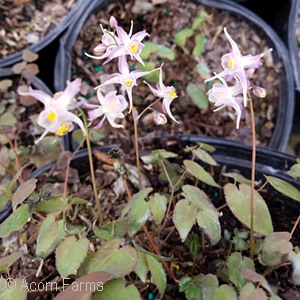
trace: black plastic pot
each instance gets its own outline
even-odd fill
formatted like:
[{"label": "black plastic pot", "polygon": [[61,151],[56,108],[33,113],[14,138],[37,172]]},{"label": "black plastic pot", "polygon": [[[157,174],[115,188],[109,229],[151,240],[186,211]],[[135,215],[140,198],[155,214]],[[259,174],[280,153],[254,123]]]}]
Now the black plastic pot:
[{"label": "black plastic pot", "polygon": [[[46,47],[48,45],[61,34],[63,33],[65,29],[69,27],[70,25],[82,12],[83,7],[85,6],[87,1],[83,0],[78,0],[77,2],[70,11],[64,19],[59,23],[57,27],[42,38],[39,42],[28,47],[28,49],[34,52],[38,52],[42,49]],[[23,50],[22,50],[18,52],[10,55],[4,58],[0,59],[0,68],[9,67],[18,62],[21,61],[22,54]]]},{"label": "black plastic pot", "polygon": [[[38,76],[42,81],[46,83],[49,88],[54,91],[53,76],[53,68],[55,61],[55,57],[58,49],[59,43],[59,39],[68,27],[79,18],[82,13],[89,4],[89,1],[81,0],[77,0],[77,1],[72,8],[68,13],[54,29],[43,37],[38,43],[31,45],[26,48],[40,55],[36,63],[39,65],[40,72]],[[4,58],[0,58],[0,69],[10,67],[19,62],[22,61],[22,54],[24,49],[19,51]]]},{"label": "black plastic pot", "polygon": [[[225,170],[227,172],[235,171],[243,175],[247,178],[251,178],[252,158],[252,147],[242,143],[223,139],[217,139],[195,135],[180,135],[178,136],[168,136],[148,137],[140,138],[139,141],[141,151],[140,156],[152,150],[164,148],[165,149],[183,155],[183,149],[188,146],[194,146],[198,143],[204,143],[214,147],[215,151],[211,154],[218,164],[214,171],[221,173]],[[264,175],[277,177],[288,182],[300,190],[300,180],[290,176],[286,173],[297,161],[297,157],[272,149],[268,148],[257,147],[256,154],[256,181],[260,180],[262,183],[266,181]],[[89,172],[87,149],[81,149],[74,157],[70,165],[78,169],[79,173],[86,174]],[[279,199],[285,203],[286,209],[292,210],[296,219],[300,210],[299,202],[290,199],[279,193],[268,185],[266,189],[270,190]],[[47,172],[55,168],[55,161],[35,171],[31,174],[31,178],[37,178]],[[93,148],[103,152],[107,152],[113,148],[120,147],[117,145],[106,147],[101,147]],[[272,198],[274,201],[270,208],[276,215],[276,200]],[[53,179],[48,179],[53,182]]]},{"label": "black plastic pot", "polygon": [[293,77],[293,71],[288,51],[286,47],[274,29],[255,13],[243,6],[231,1],[201,0],[197,0],[197,3],[201,3],[210,7],[214,7],[218,9],[226,10],[241,17],[256,29],[254,30],[266,40],[269,47],[273,49],[272,56],[273,54],[274,63],[282,62],[283,68],[282,74],[280,74],[278,109],[277,117],[275,127],[271,138],[268,147],[283,151],[284,151],[288,143],[290,135],[292,130],[293,122],[295,99]]},{"label": "black plastic pot", "polygon": [[[280,81],[279,88],[278,111],[273,133],[269,142],[268,147],[283,151],[287,146],[292,128],[294,111],[294,94],[293,73],[290,60],[287,49],[284,44],[274,30],[262,19],[254,13],[243,6],[238,4],[233,1],[198,0],[197,3],[222,10],[226,10],[231,13],[239,16],[246,20],[262,37],[266,39],[269,47],[273,49],[273,53],[274,63],[281,62],[283,69],[279,79]],[[86,11],[82,15],[78,22],[68,29],[60,41],[60,47],[58,51],[57,59],[55,65],[55,86],[56,90],[62,90],[65,86],[65,82],[71,78],[71,55],[70,51],[72,48],[82,27],[88,18],[93,12],[102,8],[109,1],[98,0],[94,0]]]}]

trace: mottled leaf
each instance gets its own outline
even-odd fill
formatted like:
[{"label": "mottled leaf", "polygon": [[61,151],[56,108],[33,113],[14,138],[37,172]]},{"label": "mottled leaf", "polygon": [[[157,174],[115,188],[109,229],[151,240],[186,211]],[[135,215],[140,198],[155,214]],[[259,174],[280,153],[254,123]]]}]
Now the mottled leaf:
[{"label": "mottled leaf", "polygon": [[154,196],[150,197],[150,202],[149,200],[150,208],[151,212],[153,216],[155,224],[160,224],[163,219],[164,216],[166,211],[167,199],[166,197],[157,193],[155,193]]},{"label": "mottled leaf", "polygon": [[64,286],[64,290],[57,295],[53,300],[72,300],[76,299],[85,300],[90,300],[92,296],[92,293],[97,292],[101,294],[104,290],[104,284],[113,278],[113,276],[105,272],[93,272],[95,273],[88,274],[76,279],[75,281],[71,283],[68,287]]},{"label": "mottled leaf", "polygon": [[15,126],[15,125],[17,121],[17,120],[13,113],[11,112],[6,112],[0,116],[0,127],[5,126]]},{"label": "mottled leaf", "polygon": [[146,283],[147,278],[147,274],[149,271],[148,263],[147,262],[146,258],[146,254],[142,252],[138,252],[138,261],[134,270],[135,274],[136,273],[143,283]]},{"label": "mottled leaf", "polygon": [[5,91],[10,87],[12,86],[13,82],[12,80],[8,79],[2,79],[4,80],[0,80],[0,91],[4,92]]},{"label": "mottled leaf", "polygon": [[236,293],[233,287],[229,286],[230,285],[222,284],[215,292],[213,298],[213,300],[237,300],[238,298]]},{"label": "mottled leaf", "polygon": [[[86,256],[88,249],[89,245],[89,241],[86,237],[78,240],[76,240],[75,236],[68,236],[56,249],[56,266],[59,273],[62,278],[66,278],[71,274],[76,274],[78,269],[80,265],[83,261]],[[72,253],[72,255],[69,254]]]},{"label": "mottled leaf", "polygon": [[23,225],[27,222],[29,218],[28,206],[29,205],[25,204],[21,206],[12,214],[5,220],[0,224],[0,236],[1,238],[6,237],[12,233],[13,232],[18,230],[23,227]]},{"label": "mottled leaf", "polygon": [[291,176],[295,178],[300,178],[300,164],[299,162],[295,164],[294,164],[287,173]]},{"label": "mottled leaf", "polygon": [[201,149],[200,150],[199,148],[194,150],[194,154],[202,161],[210,165],[215,166],[217,165],[217,163],[210,154],[208,154],[205,150]]},{"label": "mottled leaf", "polygon": [[274,188],[278,191],[290,198],[295,200],[300,201],[300,191],[295,187],[289,183],[284,180],[271,176],[265,176],[267,180],[271,185]]},{"label": "mottled leaf", "polygon": [[235,180],[236,182],[241,183],[247,184],[249,185],[251,184],[251,180],[238,173],[232,172],[228,172],[226,173],[222,173],[223,176],[231,178]]},{"label": "mottled leaf", "polygon": [[184,241],[189,233],[192,227],[195,223],[197,214],[197,209],[195,205],[187,200],[179,200],[181,201],[177,202],[174,209],[173,220],[175,226],[178,231],[182,241]]},{"label": "mottled leaf", "polygon": [[138,261],[138,253],[133,247],[129,246],[120,247],[121,239],[114,239],[106,243],[97,250],[88,261],[86,265],[84,265],[84,269],[86,273],[90,273],[100,271],[104,271],[114,276],[114,278],[122,277],[128,274],[133,271]]},{"label": "mottled leaf", "polygon": [[163,297],[166,287],[167,281],[166,274],[164,269],[161,263],[152,256],[150,255],[146,255],[146,259],[148,266],[150,270],[151,276],[151,282],[155,284],[159,291],[160,295],[160,297]]},{"label": "mottled leaf", "polygon": [[14,193],[12,197],[12,203],[13,211],[15,211],[18,204],[22,203],[24,200],[28,198],[35,189],[36,187],[37,179],[29,179],[24,182],[20,184],[20,185]]},{"label": "mottled leaf", "polygon": [[18,252],[13,252],[13,253],[7,256],[3,257],[0,258],[0,272],[6,271],[9,267],[15,263],[19,258],[23,256],[23,253],[20,251],[16,251]]},{"label": "mottled leaf", "polygon": [[289,232],[275,232],[271,234],[267,236],[266,236],[262,244],[261,255],[261,257],[262,263],[268,266],[274,266],[280,263],[284,258],[284,256],[289,254],[293,250],[293,246],[291,242],[290,243],[291,235]]},{"label": "mottled leaf", "polygon": [[211,274],[206,274],[201,281],[201,285],[202,299],[213,299],[213,296],[215,292],[219,285],[218,280],[216,276]]},{"label": "mottled leaf", "polygon": [[208,237],[212,246],[216,245],[219,241],[221,237],[221,227],[219,222],[218,215],[206,212],[207,211],[199,211],[197,215],[197,222],[204,232]]},{"label": "mottled leaf", "polygon": [[49,212],[53,212],[66,211],[70,209],[71,208],[71,204],[69,203],[67,198],[61,195],[62,196],[57,196],[52,198],[52,199],[40,201],[36,209],[36,211],[41,212],[39,211]]},{"label": "mottled leaf", "polygon": [[184,160],[184,164],[188,172],[192,175],[197,179],[211,186],[218,187],[220,187],[215,181],[211,175],[201,166],[197,163],[193,161],[189,160]]},{"label": "mottled leaf", "polygon": [[[103,291],[99,291],[94,294],[92,298],[92,300],[123,300],[127,299],[134,300],[140,300],[142,299],[135,285],[131,284],[127,285],[125,285],[125,281],[122,279],[116,279],[118,280],[113,280],[105,284],[103,288]],[[58,299],[61,300],[66,300],[64,299]]]},{"label": "mottled leaf", "polygon": [[208,98],[205,92],[200,86],[191,82],[189,83],[188,83],[186,91],[189,96],[194,104],[200,109],[207,109],[209,101],[208,102]]},{"label": "mottled leaf", "polygon": [[[237,219],[250,228],[250,203],[251,187],[244,184],[240,184],[239,190],[236,185],[230,183],[225,185],[224,190],[226,201],[230,209]],[[254,190],[254,231],[262,234],[267,235],[273,232],[273,227],[271,217],[267,206],[264,200],[258,192]]]},{"label": "mottled leaf", "polygon": [[44,259],[45,258],[52,253],[62,240],[64,238],[65,234],[62,220],[57,222],[56,223],[54,215],[50,214],[49,214],[45,220],[43,222],[40,228],[39,233],[37,239],[36,251],[36,255]]},{"label": "mottled leaf", "polygon": [[3,300],[16,300],[14,299],[21,300],[26,300],[27,298],[28,290],[24,285],[23,287],[24,282],[24,278],[16,278],[12,280],[10,280],[10,284],[8,285],[8,280],[1,277],[0,278],[0,299]]}]

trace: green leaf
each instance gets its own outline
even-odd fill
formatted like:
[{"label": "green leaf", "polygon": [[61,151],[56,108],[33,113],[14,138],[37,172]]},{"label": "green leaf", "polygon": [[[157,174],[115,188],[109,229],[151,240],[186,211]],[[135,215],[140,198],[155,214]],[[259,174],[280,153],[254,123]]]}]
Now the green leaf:
[{"label": "green leaf", "polygon": [[206,274],[201,281],[201,285],[202,299],[213,299],[213,296],[215,291],[218,287],[219,284],[216,276],[211,274]]},{"label": "green leaf", "polygon": [[206,42],[206,40],[202,34],[197,34],[199,35],[196,35],[195,39],[195,43],[196,45],[194,49],[193,50],[193,56],[198,57],[203,53],[205,44]]},{"label": "green leaf", "polygon": [[152,152],[148,155],[144,156],[141,157],[142,161],[146,164],[150,164],[163,159],[173,158],[178,156],[176,153],[170,152],[163,149],[158,149],[151,151]]},{"label": "green leaf", "polygon": [[161,58],[165,58],[171,61],[173,61],[175,58],[175,51],[163,45],[157,45],[157,53]]},{"label": "green leaf", "polygon": [[138,253],[133,247],[129,246],[120,247],[121,239],[116,239],[109,241],[99,248],[92,256],[84,266],[84,272],[89,273],[100,271],[104,271],[114,276],[114,278],[122,277],[128,274],[134,270],[138,261]]},{"label": "green leaf", "polygon": [[48,200],[44,200],[40,201],[36,209],[36,211],[41,212],[39,211],[48,212],[61,212],[69,210],[71,208],[71,204],[69,203],[67,198],[61,195],[62,196],[57,196],[53,198]]},{"label": "green leaf", "polygon": [[293,177],[295,178],[299,178],[300,176],[300,164],[299,162],[295,164],[294,164],[287,173],[288,174]]},{"label": "green leaf", "polygon": [[71,223],[68,222],[66,218],[64,221],[64,231],[68,234],[76,235],[77,234],[82,234],[86,229],[86,227],[82,225],[75,225]]},{"label": "green leaf", "polygon": [[69,196],[69,201],[71,205],[84,205],[89,203],[90,201],[83,199],[75,197],[76,198],[70,197]]},{"label": "green leaf", "polygon": [[107,283],[103,286],[103,290],[95,293],[92,298],[92,300],[123,300],[127,299],[134,300],[140,300],[142,299],[135,285],[131,284],[129,285],[125,285],[125,281],[122,279],[116,279],[118,280],[113,280]]},{"label": "green leaf", "polygon": [[141,53],[140,55],[143,60],[147,60],[149,58],[150,54],[155,53],[158,51],[158,45],[150,41],[147,41],[142,44],[144,44],[144,48],[143,48]]},{"label": "green leaf", "polygon": [[14,193],[12,197],[12,203],[13,211],[15,211],[18,204],[22,203],[24,200],[28,198],[35,189],[36,187],[37,179],[29,179],[24,182],[20,184],[20,185]]},{"label": "green leaf", "polygon": [[146,258],[146,254],[142,252],[138,252],[138,261],[136,266],[134,270],[134,271],[139,277],[143,283],[146,283],[147,279],[147,274],[149,270],[149,269]]},{"label": "green leaf", "polygon": [[[240,184],[239,189],[233,184],[230,183],[225,185],[224,190],[226,201],[230,209],[237,219],[250,228],[250,203],[251,187],[244,184]],[[273,227],[271,217],[267,206],[264,200],[258,192],[254,190],[254,231],[262,234],[267,235],[273,232]]]},{"label": "green leaf", "polygon": [[194,104],[200,109],[207,109],[209,103],[208,98],[205,92],[200,86],[191,82],[189,83],[188,83],[186,91],[189,96]]},{"label": "green leaf", "polygon": [[118,237],[120,238],[124,237],[125,234],[128,228],[128,219],[126,218],[120,218],[116,220],[105,224],[100,228],[93,223],[93,231],[95,235],[99,238],[101,244]]},{"label": "green leaf", "polygon": [[265,176],[267,180],[271,185],[274,188],[278,191],[290,198],[295,200],[300,201],[300,191],[292,185],[289,183],[281,179],[271,176]]},{"label": "green leaf", "polygon": [[223,176],[231,178],[235,180],[236,182],[241,183],[247,184],[249,185],[251,184],[251,180],[248,179],[242,175],[238,173],[233,172],[229,172],[227,173],[222,173]]},{"label": "green leaf", "polygon": [[210,165],[215,166],[217,165],[216,161],[214,160],[212,156],[205,151],[206,150],[200,149],[199,148],[194,150],[194,154],[202,161]]},{"label": "green leaf", "polygon": [[[253,299],[266,300],[274,300],[276,299],[268,298],[267,296],[263,289],[259,288],[255,288],[255,286],[250,282],[248,283],[246,283],[242,288],[240,292],[240,300],[249,300]],[[277,299],[278,300],[281,298]]]},{"label": "green leaf", "polygon": [[40,228],[39,233],[37,239],[36,251],[36,255],[44,259],[49,255],[52,253],[62,240],[64,238],[65,234],[62,220],[57,222],[56,223],[54,215],[50,214],[49,214],[45,220],[43,222]]},{"label": "green leaf", "polygon": [[209,198],[205,192],[197,187],[190,185],[184,185],[182,188],[183,192],[183,196],[188,200],[195,204],[198,208],[204,211],[208,212],[217,216],[220,215],[218,211],[211,202]]},{"label": "green leaf", "polygon": [[213,300],[237,300],[238,298],[235,291],[233,287],[229,286],[230,285],[223,284],[215,291],[214,295]]},{"label": "green leaf", "polygon": [[190,28],[186,28],[182,30],[177,32],[175,35],[175,43],[180,47],[184,47],[186,42],[187,38],[191,37],[193,34],[193,29]]},{"label": "green leaf", "polygon": [[146,260],[151,273],[151,282],[153,282],[155,284],[159,291],[160,295],[160,297],[163,297],[166,287],[167,280],[166,275],[166,274],[162,265],[161,262],[157,261],[154,257],[150,255],[146,255]]},{"label": "green leaf", "polygon": [[68,236],[56,249],[56,267],[62,278],[68,277],[68,275],[77,273],[77,270],[83,261],[86,256],[89,246],[89,242],[87,238],[83,238],[78,240],[73,236]]},{"label": "green leaf", "polygon": [[193,161],[189,160],[184,160],[184,164],[188,172],[192,175],[197,179],[211,186],[218,187],[220,187],[215,181],[211,175],[206,171],[205,172],[204,168],[197,163]]},{"label": "green leaf", "polygon": [[0,80],[0,91],[5,92],[7,89],[13,85],[13,81],[9,79],[3,79],[5,80]]},{"label": "green leaf", "polygon": [[199,211],[197,215],[197,222],[204,232],[208,237],[210,241],[210,244],[213,246],[217,244],[221,238],[221,227],[219,222],[218,215],[209,213],[205,211]]},{"label": "green leaf", "polygon": [[144,200],[147,196],[152,190],[152,188],[146,188],[133,196],[129,202],[124,208],[121,213],[122,217],[123,217],[128,214],[128,231],[129,235],[133,235],[134,234],[144,225],[148,218],[150,214],[149,203]]},{"label": "green leaf", "polygon": [[173,221],[175,226],[178,231],[182,241],[184,241],[195,223],[197,214],[197,209],[195,205],[187,200],[181,200],[176,203],[174,210],[173,219]]},{"label": "green leaf", "polygon": [[28,205],[26,204],[21,206],[12,214],[5,220],[0,224],[0,236],[1,238],[9,236],[12,232],[16,231],[23,227],[23,225],[27,222],[29,218]]},{"label": "green leaf", "polygon": [[24,285],[23,287],[24,282],[24,278],[16,278],[12,281],[10,281],[11,283],[10,288],[7,287],[7,280],[1,277],[0,280],[0,299],[3,300],[16,300],[14,299],[22,300],[26,300],[27,298],[28,289]]},{"label": "green leaf", "polygon": [[15,263],[19,258],[23,256],[23,253],[20,251],[18,251],[13,253],[8,256],[2,257],[0,259],[0,272],[6,271],[9,267]]},{"label": "green leaf", "polygon": [[154,196],[150,197],[150,201],[149,202],[150,206],[150,210],[153,216],[155,224],[157,225],[161,223],[165,214],[166,211],[167,199],[166,197],[161,195],[157,193],[155,193]]},{"label": "green leaf", "polygon": [[197,29],[199,27],[201,28],[205,26],[205,23],[209,16],[209,15],[206,11],[202,10],[203,11],[198,12],[196,17],[193,22],[192,27],[193,30]]},{"label": "green leaf", "polygon": [[262,244],[261,255],[261,260],[264,265],[271,266],[275,266],[279,264],[284,259],[287,254],[291,253],[293,249],[293,245],[290,241],[292,235],[288,232],[275,232],[271,234],[267,236],[266,236]]},{"label": "green leaf", "polygon": [[202,78],[207,79],[210,77],[211,70],[205,62],[201,62],[196,65],[196,70],[199,75],[201,75]]},{"label": "green leaf", "polygon": [[17,121],[17,120],[13,114],[12,112],[6,112],[0,116],[0,128],[6,126],[15,126],[15,125]]},{"label": "green leaf", "polygon": [[239,291],[245,283],[245,281],[243,273],[244,270],[249,269],[254,270],[255,268],[254,263],[251,259],[247,257],[243,257],[239,252],[233,252],[228,259],[227,264],[227,271],[229,279],[237,288]]}]

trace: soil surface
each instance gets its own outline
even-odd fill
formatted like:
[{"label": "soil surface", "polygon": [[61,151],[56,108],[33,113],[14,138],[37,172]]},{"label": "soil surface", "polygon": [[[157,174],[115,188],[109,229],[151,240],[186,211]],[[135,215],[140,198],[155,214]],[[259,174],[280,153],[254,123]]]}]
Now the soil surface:
[{"label": "soil surface", "polygon": [[[139,126],[140,136],[168,133],[174,134],[183,133],[192,133],[214,137],[222,137],[242,141],[251,144],[250,114],[248,108],[244,110],[239,130],[235,130],[235,116],[234,111],[227,108],[217,112],[213,112],[214,106],[210,103],[207,108],[201,109],[194,104],[187,90],[188,84],[193,83],[205,94],[213,83],[204,84],[204,80],[210,77],[212,73],[221,71],[220,58],[226,53],[230,51],[230,45],[224,34],[223,29],[225,25],[229,33],[238,44],[243,54],[259,54],[270,47],[261,35],[260,35],[243,20],[224,11],[220,11],[190,2],[175,0],[175,4],[165,0],[161,5],[140,4],[144,2],[125,1],[118,1],[90,16],[81,31],[72,51],[73,64],[72,69],[73,78],[80,77],[84,80],[81,94],[91,102],[97,102],[94,87],[103,82],[107,75],[117,71],[116,66],[116,61],[111,61],[108,65],[103,65],[103,61],[85,57],[84,52],[93,53],[93,48],[101,42],[102,33],[98,23],[102,23],[104,27],[109,29],[108,21],[111,15],[115,16],[119,23],[128,33],[131,19],[134,23],[133,33],[144,29],[150,34],[149,41],[162,45],[174,52],[175,59],[161,58],[158,53],[153,53],[144,61],[152,63],[154,67],[159,67],[163,62],[164,80],[165,85],[174,85],[179,96],[171,104],[172,113],[181,124],[177,124],[169,120],[167,126],[154,126],[153,117],[149,110],[141,117]],[[280,64],[274,65],[271,54],[265,57],[262,67],[256,71],[251,84],[267,88],[267,97],[263,99],[253,97],[256,117],[257,137],[257,145],[266,146],[272,134],[272,129],[276,121],[278,97],[278,79],[281,69]],[[185,47],[179,47],[175,41],[175,34],[179,31],[190,27],[199,12],[205,11],[208,15],[203,26],[195,30],[192,36],[188,38]],[[128,124],[132,121],[130,115],[124,130],[114,131],[109,125],[105,123],[103,137],[97,144],[101,145],[111,142],[118,141],[125,136],[132,136],[132,127]],[[155,100],[140,78],[139,85],[133,89],[134,99],[134,104],[140,112]],[[195,36],[201,34],[204,38],[203,52],[195,57],[192,53],[195,46]],[[132,70],[141,67],[133,61],[129,61]],[[158,111],[160,106],[155,107]],[[105,137],[109,137],[108,141]]]},{"label": "soil surface", "polygon": [[38,42],[56,27],[76,2],[76,0],[55,0],[51,1],[47,0],[4,0],[0,2],[0,42],[1,46],[0,53],[0,58],[4,58],[9,55],[13,54],[26,47]]}]

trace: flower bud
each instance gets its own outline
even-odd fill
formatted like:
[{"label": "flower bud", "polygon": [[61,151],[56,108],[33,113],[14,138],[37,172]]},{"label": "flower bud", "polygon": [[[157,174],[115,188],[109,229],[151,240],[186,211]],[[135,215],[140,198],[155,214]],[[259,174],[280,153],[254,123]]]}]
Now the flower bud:
[{"label": "flower bud", "polygon": [[154,117],[154,123],[157,125],[163,125],[167,123],[167,119],[165,115],[162,113],[155,112]]},{"label": "flower bud", "polygon": [[266,96],[266,90],[264,88],[257,86],[253,86],[253,87],[252,91],[255,96],[259,98],[265,98]]}]

